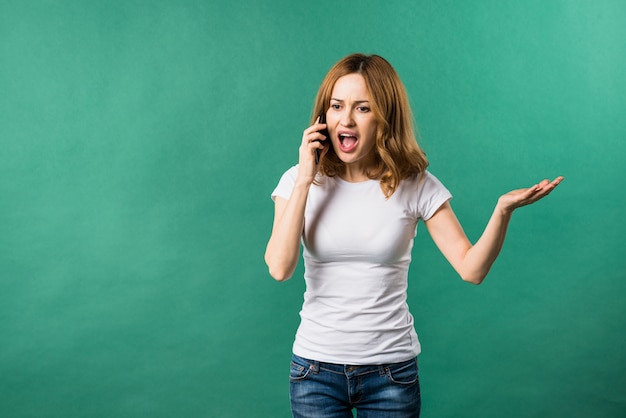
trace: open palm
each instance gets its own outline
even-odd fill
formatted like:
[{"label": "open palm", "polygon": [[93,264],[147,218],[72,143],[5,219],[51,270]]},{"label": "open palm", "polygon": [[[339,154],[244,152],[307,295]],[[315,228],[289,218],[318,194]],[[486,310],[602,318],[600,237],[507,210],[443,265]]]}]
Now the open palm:
[{"label": "open palm", "polygon": [[517,208],[534,203],[548,195],[550,193],[559,185],[564,178],[561,175],[552,181],[545,179],[537,184],[529,188],[524,188],[511,191],[500,197],[497,204],[504,210],[508,212],[511,212]]}]

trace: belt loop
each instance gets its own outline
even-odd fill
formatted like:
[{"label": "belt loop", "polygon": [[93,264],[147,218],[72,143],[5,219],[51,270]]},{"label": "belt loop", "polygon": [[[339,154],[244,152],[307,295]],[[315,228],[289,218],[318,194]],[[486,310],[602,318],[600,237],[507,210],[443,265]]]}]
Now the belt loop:
[{"label": "belt loop", "polygon": [[314,373],[318,374],[320,369],[320,362],[315,360],[310,364],[310,368]]}]

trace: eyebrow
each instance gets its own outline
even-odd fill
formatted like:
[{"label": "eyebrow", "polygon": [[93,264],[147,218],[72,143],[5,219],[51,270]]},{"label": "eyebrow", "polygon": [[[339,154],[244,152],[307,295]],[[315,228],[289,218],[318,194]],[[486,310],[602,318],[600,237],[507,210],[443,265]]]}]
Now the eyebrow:
[{"label": "eyebrow", "polygon": [[[352,103],[358,104],[365,103],[369,103],[369,100],[357,100]],[[331,101],[332,100],[343,103],[345,101],[340,99],[334,98],[331,97]]]}]

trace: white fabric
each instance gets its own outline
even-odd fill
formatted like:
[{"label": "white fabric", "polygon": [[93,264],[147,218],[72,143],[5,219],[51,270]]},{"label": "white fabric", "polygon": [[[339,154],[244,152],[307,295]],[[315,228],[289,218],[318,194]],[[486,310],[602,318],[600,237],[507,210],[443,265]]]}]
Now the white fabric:
[{"label": "white fabric", "polygon": [[[305,212],[305,226],[302,240],[306,288],[299,326],[293,348],[294,355],[320,361],[343,364],[380,364],[407,361],[420,353],[420,345],[406,301],[408,270],[418,219],[428,220],[442,204],[451,198],[449,191],[428,171],[423,176],[403,181],[390,199],[386,200],[378,181],[351,183],[338,178],[319,177],[321,184],[310,186]],[[297,174],[297,165],[283,175],[271,198],[289,199]]]}]

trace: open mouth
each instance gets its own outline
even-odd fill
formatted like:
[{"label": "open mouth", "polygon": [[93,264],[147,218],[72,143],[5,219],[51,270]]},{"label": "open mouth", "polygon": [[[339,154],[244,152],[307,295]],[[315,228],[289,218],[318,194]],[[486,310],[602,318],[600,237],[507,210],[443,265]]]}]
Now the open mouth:
[{"label": "open mouth", "polygon": [[349,134],[340,134],[339,137],[339,142],[341,151],[345,152],[349,152],[355,149],[358,142],[358,138],[356,136]]}]

